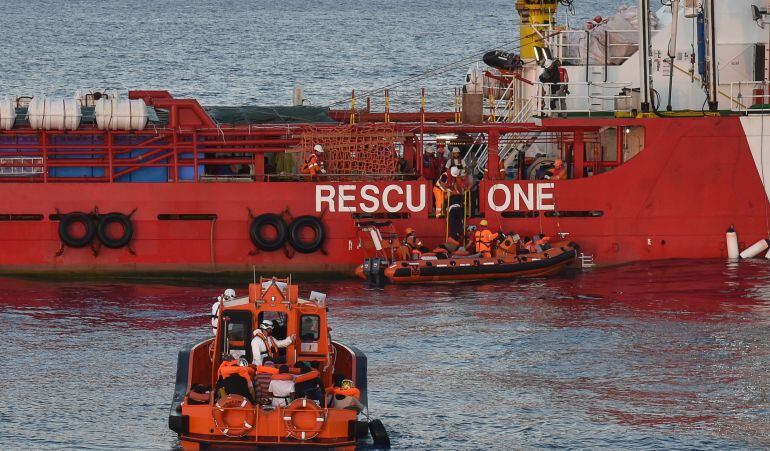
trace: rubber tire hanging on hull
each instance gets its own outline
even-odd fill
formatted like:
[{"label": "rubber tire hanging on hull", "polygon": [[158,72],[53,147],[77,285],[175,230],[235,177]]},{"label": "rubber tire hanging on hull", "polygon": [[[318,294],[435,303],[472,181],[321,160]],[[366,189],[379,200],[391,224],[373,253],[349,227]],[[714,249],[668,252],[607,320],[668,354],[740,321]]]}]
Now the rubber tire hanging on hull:
[{"label": "rubber tire hanging on hull", "polygon": [[[134,231],[132,223],[129,217],[123,213],[113,212],[102,216],[99,220],[97,228],[97,236],[104,246],[113,249],[121,248],[127,245],[132,239]],[[108,233],[108,229],[109,225],[115,223],[120,224],[123,229],[123,234],[118,238],[111,237]]]},{"label": "rubber tire hanging on hull", "polygon": [[381,420],[375,419],[369,423],[369,429],[373,439],[374,445],[378,447],[385,448],[391,448],[390,440],[386,430]]},{"label": "rubber tire hanging on hull", "polygon": [[[290,243],[294,249],[301,253],[313,253],[320,249],[325,239],[325,230],[323,224],[319,218],[307,215],[298,217],[292,221],[289,230],[289,239]],[[301,230],[306,227],[312,228],[315,237],[310,241],[302,241]]]},{"label": "rubber tire hanging on hull", "polygon": [[[258,216],[253,219],[250,226],[250,235],[252,243],[261,250],[266,251],[274,251],[280,249],[286,240],[287,236],[287,226],[284,220],[278,215],[270,213],[266,213]],[[271,226],[275,228],[276,232],[275,238],[271,239],[265,238],[262,233],[262,229],[267,226]]]},{"label": "rubber tire hanging on hull", "polygon": [[[62,243],[73,248],[83,248],[92,242],[96,233],[96,228],[92,219],[88,214],[81,212],[73,212],[64,215],[60,215],[59,221],[58,233]],[[82,224],[85,229],[85,234],[81,237],[71,236],[69,228],[76,223]]]}]

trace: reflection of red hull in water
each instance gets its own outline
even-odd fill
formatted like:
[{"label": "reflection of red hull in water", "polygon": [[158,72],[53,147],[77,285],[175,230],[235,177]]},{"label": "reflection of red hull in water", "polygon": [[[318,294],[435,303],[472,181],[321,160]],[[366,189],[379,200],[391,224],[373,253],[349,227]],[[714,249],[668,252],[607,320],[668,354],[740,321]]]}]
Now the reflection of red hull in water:
[{"label": "reflection of red hull in water", "polygon": [[[391,220],[398,234],[412,226],[429,248],[445,241],[446,220],[432,217],[432,183],[419,178],[408,181],[380,176],[374,182],[363,176],[313,181],[271,181],[259,176],[249,182],[211,180],[205,183],[186,178],[216,162],[244,161],[254,163],[256,174],[265,173],[262,155],[298,148],[307,125],[217,128],[196,101],[164,98],[158,94],[134,93],[156,107],[174,112],[165,128],[138,132],[102,131],[82,125],[78,131],[34,131],[22,125],[0,133],[0,152],[5,158],[15,153],[43,160],[44,170],[24,177],[0,176],[0,270],[7,272],[84,271],[88,272],[217,271],[264,271],[349,273],[365,258],[375,255],[366,239],[360,239],[356,223],[376,219]],[[747,134],[752,116],[637,119],[593,118],[543,119],[541,124],[425,124],[400,122],[388,125],[403,136],[407,164],[419,173],[421,160],[416,142],[421,133],[482,133],[491,141],[501,133],[512,137],[530,130],[548,134],[549,143],[568,153],[574,179],[557,181],[482,180],[478,208],[494,228],[526,235],[541,233],[555,237],[561,232],[601,265],[667,258],[715,258],[725,256],[724,231],[733,223],[743,246],[767,236],[766,215],[768,204],[760,173],[761,149],[751,149]],[[97,239],[82,248],[62,247],[57,213],[92,212],[97,206],[99,216],[111,212],[129,214],[134,233],[129,245],[112,250]],[[281,212],[288,228],[277,236],[268,225],[264,236],[282,240],[277,250],[260,250],[251,241],[249,227],[255,216]],[[312,241],[313,227],[288,230],[292,220],[305,215],[320,217],[324,236],[319,250],[306,254],[290,244],[292,239]],[[108,176],[126,170],[121,164],[140,170],[161,168],[166,172],[161,182],[129,181]],[[91,172],[74,177],[54,177],[54,165],[57,170],[89,168]],[[598,141],[609,130],[616,135],[616,155]],[[241,152],[248,156],[214,161],[209,153]],[[639,144],[644,143],[636,156],[624,158],[625,147]],[[135,144],[109,147],[121,137],[132,136]],[[632,141],[624,140],[625,130],[643,130]],[[490,175],[497,177],[496,158],[490,158]],[[601,161],[592,161],[598,151],[604,154]],[[364,124],[354,130],[366,131],[370,125]],[[235,150],[233,142],[245,143]]]},{"label": "reflection of red hull in water", "polygon": [[[575,261],[578,247],[571,243],[563,242],[553,244],[552,248],[545,252],[540,253],[490,258],[459,257],[435,260],[397,261],[387,266],[384,270],[384,276],[390,283],[401,284],[432,282],[447,282],[504,279],[519,277],[538,277],[554,274]],[[362,278],[366,278],[363,267],[359,266],[356,270],[357,275]]]}]

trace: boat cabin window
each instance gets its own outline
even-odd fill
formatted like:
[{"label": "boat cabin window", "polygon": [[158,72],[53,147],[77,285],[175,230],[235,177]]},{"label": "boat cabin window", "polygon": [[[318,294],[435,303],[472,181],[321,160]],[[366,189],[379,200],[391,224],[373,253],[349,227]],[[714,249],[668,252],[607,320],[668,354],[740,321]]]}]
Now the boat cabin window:
[{"label": "boat cabin window", "polygon": [[252,359],[250,343],[250,339],[252,330],[252,316],[249,312],[241,311],[224,312],[223,320],[226,325],[226,333],[223,338],[222,343],[222,354],[229,354],[236,358],[243,357],[250,361]]},{"label": "boat cabin window", "polygon": [[271,335],[277,340],[281,340],[287,338],[287,314],[280,312],[265,311],[260,313],[258,319],[257,326],[263,322],[261,321],[269,320],[273,322],[274,328]]},{"label": "boat cabin window", "polygon": [[318,341],[320,334],[320,320],[319,316],[315,315],[302,315],[300,322],[301,331],[300,329],[300,336],[302,341]]}]

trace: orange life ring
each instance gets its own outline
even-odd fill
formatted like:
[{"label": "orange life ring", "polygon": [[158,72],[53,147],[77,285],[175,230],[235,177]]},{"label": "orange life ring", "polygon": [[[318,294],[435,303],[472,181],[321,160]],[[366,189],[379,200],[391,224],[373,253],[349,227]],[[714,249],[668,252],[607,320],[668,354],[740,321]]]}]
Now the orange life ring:
[{"label": "orange life ring", "polygon": [[301,398],[295,400],[283,410],[283,418],[289,436],[298,440],[309,440],[315,438],[322,430],[326,421],[326,412],[313,401],[307,398]]},{"label": "orange life ring", "polygon": [[240,437],[244,435],[253,428],[256,422],[256,412],[254,406],[244,397],[240,395],[229,394],[225,397],[218,400],[213,409],[213,416],[214,424],[221,433],[229,437]]}]

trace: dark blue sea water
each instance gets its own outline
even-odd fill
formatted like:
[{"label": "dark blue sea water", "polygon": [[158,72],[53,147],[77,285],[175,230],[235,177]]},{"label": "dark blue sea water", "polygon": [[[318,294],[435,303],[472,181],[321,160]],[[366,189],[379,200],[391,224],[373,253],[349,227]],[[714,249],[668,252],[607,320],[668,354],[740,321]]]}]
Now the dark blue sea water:
[{"label": "dark blue sea water", "polygon": [[[770,263],[763,261],[731,265],[722,261],[672,261],[624,266],[550,278],[481,284],[408,288],[390,287],[383,291],[365,291],[359,281],[303,282],[302,291],[319,290],[329,293],[334,338],[358,346],[369,356],[369,409],[389,427],[394,449],[768,449],[770,443]],[[179,441],[166,427],[178,348],[209,334],[207,313],[213,299],[225,286],[176,286],[148,284],[37,281],[0,279],[0,327],[4,344],[0,398],[0,449],[175,449]]]},{"label": "dark blue sea water", "polygon": [[[770,264],[763,261],[729,265],[722,261],[649,263],[534,280],[443,287],[393,288],[380,292],[365,291],[354,281],[324,282],[302,287],[329,292],[335,338],[358,346],[369,355],[370,409],[390,428],[394,449],[768,449],[770,440]],[[419,87],[427,88],[429,102],[437,108],[451,108],[451,88],[460,84],[468,63],[435,69],[493,47],[513,47],[517,22],[513,0],[265,1],[40,0],[28,2],[6,1],[0,11],[0,94],[72,94],[77,89],[169,89],[177,96],[199,98],[203,104],[289,104],[293,85],[300,81],[313,105],[325,105],[348,96],[351,89],[368,90],[431,71],[433,75],[398,87],[394,95],[404,108],[417,109]],[[207,309],[224,285],[187,286],[132,283],[59,282],[0,279],[0,329],[4,346],[0,360],[0,449],[174,449],[179,443],[166,425],[178,348],[207,334]],[[605,14],[620,1],[577,2],[579,18]]]},{"label": "dark blue sea water", "polygon": [[[452,88],[460,86],[472,59],[466,58],[495,47],[515,48],[519,23],[514,0],[220,0],[133,0],[40,0],[30,1],[6,0],[0,11],[0,52],[3,69],[0,73],[0,95],[47,94],[72,95],[76,89],[168,89],[179,97],[194,97],[206,105],[290,105],[293,85],[301,82],[312,105],[325,105],[350,96],[351,90],[366,91],[430,72],[431,78],[421,78],[392,90],[394,101],[404,109],[419,109],[419,88],[426,87],[428,100],[434,107],[452,111]],[[600,0],[578,6],[578,17],[592,17],[598,12],[604,14],[626,1]],[[446,69],[435,70],[460,59],[468,61]],[[381,96],[372,100],[376,107],[383,102]]]}]

